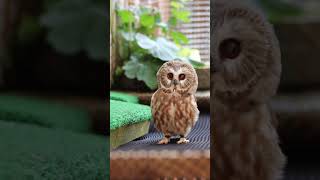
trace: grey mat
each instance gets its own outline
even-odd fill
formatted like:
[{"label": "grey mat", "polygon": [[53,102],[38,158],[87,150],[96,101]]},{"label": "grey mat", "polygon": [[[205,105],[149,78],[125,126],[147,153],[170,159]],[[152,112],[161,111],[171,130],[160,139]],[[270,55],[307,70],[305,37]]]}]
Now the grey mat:
[{"label": "grey mat", "polygon": [[302,167],[301,165],[301,167],[297,169],[298,168],[288,168],[285,174],[285,176],[284,180],[320,180],[320,175],[319,168],[317,166],[313,167]]},{"label": "grey mat", "polygon": [[[115,150],[125,150],[123,151],[132,150],[187,150],[191,149],[196,150],[210,150],[210,116],[207,114],[201,114],[199,120],[191,132],[188,137],[190,141],[190,144],[178,145],[174,143],[179,139],[173,139],[170,144],[166,145],[158,145],[156,144],[162,137],[161,133],[157,132],[151,124],[150,132],[146,135],[119,147]],[[316,165],[319,163],[314,164],[298,162],[291,162],[285,171],[284,180],[320,180],[320,166]],[[295,157],[295,155],[292,156]]]},{"label": "grey mat", "polygon": [[163,137],[162,134],[155,129],[152,124],[150,130],[148,134],[144,136],[134,140],[124,145],[123,145],[116,149],[117,150],[209,150],[210,148],[210,118],[209,114],[201,114],[195,126],[187,137],[190,141],[188,144],[176,144],[176,141],[178,141],[178,138],[175,138],[171,139],[170,143],[166,145],[158,145],[157,142]]}]

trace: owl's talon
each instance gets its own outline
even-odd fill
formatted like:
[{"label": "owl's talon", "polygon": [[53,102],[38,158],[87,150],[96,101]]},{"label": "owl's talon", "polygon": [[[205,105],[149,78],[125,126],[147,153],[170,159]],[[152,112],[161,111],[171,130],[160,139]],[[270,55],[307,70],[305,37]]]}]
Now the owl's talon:
[{"label": "owl's talon", "polygon": [[169,138],[164,138],[157,143],[158,144],[168,144],[169,142]]},{"label": "owl's talon", "polygon": [[185,144],[190,143],[188,142],[190,141],[185,138],[180,138],[180,140],[176,143],[179,144]]}]

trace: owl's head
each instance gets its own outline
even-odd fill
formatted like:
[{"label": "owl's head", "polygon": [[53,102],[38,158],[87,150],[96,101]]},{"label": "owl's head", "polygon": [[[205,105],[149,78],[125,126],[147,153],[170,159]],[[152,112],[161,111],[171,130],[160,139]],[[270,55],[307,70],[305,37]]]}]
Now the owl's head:
[{"label": "owl's head", "polygon": [[193,94],[196,92],[198,84],[198,78],[195,69],[190,64],[177,60],[173,60],[175,61],[170,61],[163,64],[160,68],[157,73],[158,87],[168,91],[169,92],[185,93],[189,93]]},{"label": "owl's head", "polygon": [[245,4],[241,4],[241,1],[235,1],[229,2],[217,0],[214,4],[215,10],[212,15],[211,33],[213,45],[211,45],[211,64],[212,74],[211,78],[214,89],[220,92],[230,94],[235,96],[244,92],[249,91],[259,98],[266,98],[273,95],[277,88],[279,82],[281,70],[280,53],[279,46],[271,25],[267,21],[265,17],[259,12]]}]

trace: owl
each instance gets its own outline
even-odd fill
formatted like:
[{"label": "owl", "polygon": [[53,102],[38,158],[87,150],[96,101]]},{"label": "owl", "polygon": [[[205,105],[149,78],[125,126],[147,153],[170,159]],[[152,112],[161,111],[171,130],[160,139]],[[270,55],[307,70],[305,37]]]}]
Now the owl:
[{"label": "owl", "polygon": [[282,172],[286,159],[279,146],[279,140],[276,129],[276,120],[268,105],[269,100],[276,92],[280,80],[281,70],[281,61],[279,45],[272,27],[260,11],[240,1],[231,0],[233,1],[216,0],[213,5],[213,11],[211,19],[211,36],[213,39],[210,49],[211,53],[211,105],[213,137],[213,173],[214,179],[221,180],[278,180],[282,178]]},{"label": "owl", "polygon": [[177,60],[164,63],[160,68],[157,73],[158,89],[153,95],[151,99],[151,108],[154,124],[157,130],[163,133],[164,136],[163,139],[158,142],[158,144],[165,144],[169,143],[171,137],[176,135],[180,136],[180,140],[176,142],[179,144],[184,144],[190,141],[186,138],[192,128],[198,120],[199,112],[195,98],[195,94],[197,90],[198,82],[198,78],[195,70],[190,64]]}]

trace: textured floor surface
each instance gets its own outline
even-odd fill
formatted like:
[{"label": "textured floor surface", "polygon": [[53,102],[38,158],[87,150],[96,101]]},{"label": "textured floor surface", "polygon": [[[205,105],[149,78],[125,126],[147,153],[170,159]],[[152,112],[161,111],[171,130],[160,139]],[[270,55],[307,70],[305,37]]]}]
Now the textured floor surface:
[{"label": "textured floor surface", "polygon": [[162,139],[162,134],[153,128],[153,126],[151,123],[151,127],[149,133],[146,135],[119,147],[115,150],[209,150],[210,148],[210,116],[207,114],[202,114],[204,115],[200,115],[199,119],[195,126],[187,137],[190,141],[188,144],[184,144],[180,145],[176,144],[177,139],[179,138],[172,138],[170,144],[164,145],[158,145],[157,142]]},{"label": "textured floor surface", "polygon": [[309,164],[301,164],[297,167],[291,167],[293,166],[288,167],[285,174],[286,174],[284,180],[320,180],[320,170],[318,165],[314,165],[310,166]]},{"label": "textured floor surface", "polygon": [[[201,114],[199,120],[191,132],[188,137],[191,143],[183,145],[178,145],[174,143],[178,140],[174,138],[171,143],[167,145],[158,145],[156,144],[162,137],[161,133],[157,132],[154,128],[151,128],[149,133],[146,135],[131,142],[121,146],[117,150],[172,150],[185,150],[189,149],[198,150],[206,150],[210,149],[210,118],[208,114]],[[287,168],[285,171],[284,180],[320,180],[320,164],[320,160],[311,157],[317,157],[317,152],[312,153],[306,152],[300,152],[300,149],[298,153],[288,154],[288,158],[293,161],[289,161]],[[310,154],[312,156],[307,158],[311,161],[313,158],[315,162],[313,163],[306,161],[301,162],[294,159],[300,158],[306,154]],[[305,159],[306,157],[302,158]]]}]

